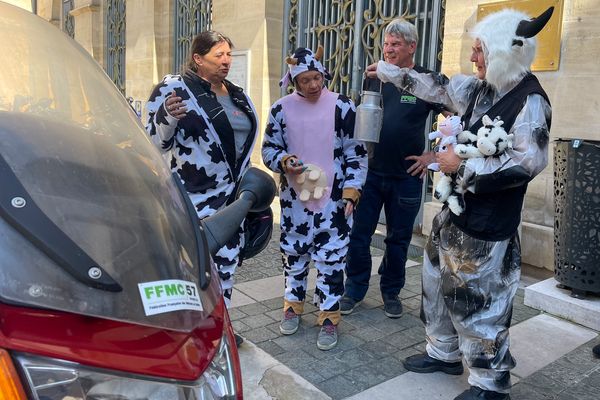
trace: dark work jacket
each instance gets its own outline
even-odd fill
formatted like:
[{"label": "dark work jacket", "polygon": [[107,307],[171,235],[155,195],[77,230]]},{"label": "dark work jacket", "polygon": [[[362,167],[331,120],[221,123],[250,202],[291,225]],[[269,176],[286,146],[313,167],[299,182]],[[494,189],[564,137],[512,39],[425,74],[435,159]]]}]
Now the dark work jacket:
[{"label": "dark work jacket", "polygon": [[[466,192],[464,196],[465,210],[460,216],[450,213],[452,223],[464,232],[477,239],[491,241],[498,241],[507,239],[513,236],[517,230],[520,221],[522,205],[528,182],[532,179],[527,171],[520,166],[516,166],[490,174],[479,175],[475,177],[475,193]],[[509,133],[529,94],[539,94],[550,104],[548,97],[535,76],[530,73],[523,78],[521,82],[489,109],[486,113],[492,120],[498,116],[504,121],[503,128]],[[473,126],[468,126],[478,93],[474,93],[473,97],[462,119],[465,128],[474,134],[484,125],[480,119]],[[550,129],[551,120],[547,120],[547,124]]]}]

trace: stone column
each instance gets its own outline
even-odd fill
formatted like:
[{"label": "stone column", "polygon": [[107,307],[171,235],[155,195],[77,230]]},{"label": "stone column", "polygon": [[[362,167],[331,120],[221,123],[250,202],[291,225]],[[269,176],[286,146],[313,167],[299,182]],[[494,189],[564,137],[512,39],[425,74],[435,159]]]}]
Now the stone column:
[{"label": "stone column", "polygon": [[135,101],[140,101],[142,110],[154,85],[165,75],[172,72],[173,34],[173,0],[128,0],[126,12],[126,95],[132,97]]},{"label": "stone column", "polygon": [[[74,19],[75,33],[75,40],[87,50],[97,62],[105,68],[105,49],[106,45],[105,36],[104,11],[103,2],[100,0],[74,0],[74,9],[70,12]],[[60,3],[60,1],[55,2]]]},{"label": "stone column", "polygon": [[281,71],[283,0],[249,0],[245,1],[229,0],[214,0],[213,5],[213,29],[221,32],[230,37],[234,44],[236,51],[248,51],[248,76],[249,88],[248,93],[256,107],[259,115],[259,126],[261,133],[252,156],[252,162],[259,167],[262,163],[260,152],[260,145],[270,106],[279,96],[278,83]]}]

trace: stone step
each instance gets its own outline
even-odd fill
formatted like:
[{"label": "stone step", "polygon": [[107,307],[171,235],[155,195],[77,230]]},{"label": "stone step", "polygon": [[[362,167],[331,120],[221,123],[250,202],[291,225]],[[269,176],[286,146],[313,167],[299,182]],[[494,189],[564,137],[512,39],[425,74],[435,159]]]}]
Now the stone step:
[{"label": "stone step", "polygon": [[525,288],[524,304],[528,306],[579,324],[600,332],[600,297],[596,296],[590,295],[585,299],[578,299],[571,296],[570,290],[560,289],[557,286],[558,282],[553,278],[549,278]]}]

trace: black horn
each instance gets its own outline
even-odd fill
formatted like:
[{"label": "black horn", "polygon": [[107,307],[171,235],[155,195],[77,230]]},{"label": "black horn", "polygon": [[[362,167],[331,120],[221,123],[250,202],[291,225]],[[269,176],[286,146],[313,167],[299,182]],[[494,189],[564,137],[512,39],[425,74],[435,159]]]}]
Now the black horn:
[{"label": "black horn", "polygon": [[526,38],[530,38],[534,36],[542,30],[548,21],[551,17],[554,10],[554,6],[551,6],[539,16],[530,20],[522,20],[519,24],[516,31],[516,35]]}]

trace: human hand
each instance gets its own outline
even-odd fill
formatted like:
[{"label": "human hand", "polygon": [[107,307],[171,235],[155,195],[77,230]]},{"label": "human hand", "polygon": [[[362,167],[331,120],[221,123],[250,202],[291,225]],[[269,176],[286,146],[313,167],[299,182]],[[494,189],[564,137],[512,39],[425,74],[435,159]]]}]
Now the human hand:
[{"label": "human hand", "polygon": [[377,63],[373,63],[366,67],[365,74],[366,78],[377,78]]},{"label": "human hand", "polygon": [[418,176],[422,179],[427,175],[427,169],[428,165],[436,161],[434,152],[426,152],[419,156],[414,155],[405,157],[405,160],[411,160],[415,161],[407,170],[408,173],[413,176]]},{"label": "human hand", "polygon": [[174,89],[168,96],[165,102],[165,109],[167,113],[175,118],[180,119],[186,116],[187,109],[183,103],[181,97],[177,96]]},{"label": "human hand", "polygon": [[285,162],[285,172],[290,174],[293,175],[298,175],[305,171],[307,169],[304,165],[302,160],[300,160],[295,156],[290,156]]},{"label": "human hand", "polygon": [[457,171],[462,161],[462,159],[458,156],[455,153],[452,145],[448,145],[446,152],[436,153],[436,160],[440,166],[440,171],[446,174],[450,174]]}]

